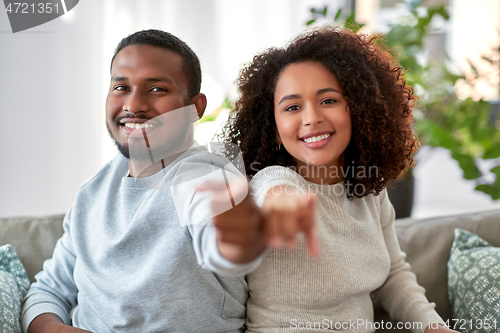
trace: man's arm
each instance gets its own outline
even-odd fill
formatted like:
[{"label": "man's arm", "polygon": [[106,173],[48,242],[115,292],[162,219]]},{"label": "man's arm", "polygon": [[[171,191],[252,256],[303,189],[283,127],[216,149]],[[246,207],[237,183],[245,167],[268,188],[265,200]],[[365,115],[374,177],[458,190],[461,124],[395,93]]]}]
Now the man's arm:
[{"label": "man's arm", "polygon": [[[186,159],[175,168],[170,169],[167,175],[171,192],[181,224],[187,226],[193,238],[193,246],[199,263],[203,268],[208,269],[220,275],[241,276],[248,274],[259,266],[268,245],[278,244],[280,239],[292,242],[298,232],[305,232],[308,237],[312,235],[309,220],[305,218],[294,220],[293,211],[290,218],[289,206],[278,207],[282,197],[275,200],[276,205],[270,205],[266,212],[273,216],[269,219],[270,223],[266,223],[264,210],[258,207],[249,191],[246,178],[231,164],[220,158],[200,154]],[[303,210],[304,205],[298,204],[292,209],[315,216],[308,210]],[[289,203],[308,202],[303,198],[296,201],[288,197],[284,200]],[[314,253],[314,242],[310,242],[311,248]]]},{"label": "man's arm", "polygon": [[77,295],[78,291],[73,278],[73,272],[76,258],[73,247],[70,234],[70,228],[71,210],[66,215],[63,223],[64,233],[57,243],[52,258],[45,261],[41,272],[36,275],[36,282],[31,285],[23,301],[23,306],[21,314],[21,320],[23,332],[34,332],[38,332],[38,325],[34,326],[30,325],[35,319],[45,325],[46,324],[50,325],[51,320],[45,319],[50,317],[44,314],[50,314],[58,319],[60,323],[70,324],[70,318],[69,313],[73,307],[77,305]]},{"label": "man's arm", "polygon": [[47,333],[54,332],[63,333],[67,333],[90,332],[88,331],[77,328],[71,326],[65,325],[60,317],[54,314],[50,313],[45,313],[36,317],[30,324],[28,329],[28,333]]},{"label": "man's arm", "polygon": [[[318,254],[315,225],[314,197],[306,194],[300,194],[292,188],[285,188],[285,186],[275,186],[267,192],[262,208],[258,207],[250,193],[236,206],[213,217],[213,224],[216,230],[216,236],[217,250],[223,258],[235,264],[246,264],[258,259],[268,246],[277,247],[286,245],[294,247],[297,234],[304,233],[307,239],[310,254],[314,256]],[[206,184],[198,190],[211,192],[211,207],[213,212],[221,211],[218,207],[224,204],[225,188],[219,188]],[[232,184],[231,188],[238,190],[248,184]]]}]

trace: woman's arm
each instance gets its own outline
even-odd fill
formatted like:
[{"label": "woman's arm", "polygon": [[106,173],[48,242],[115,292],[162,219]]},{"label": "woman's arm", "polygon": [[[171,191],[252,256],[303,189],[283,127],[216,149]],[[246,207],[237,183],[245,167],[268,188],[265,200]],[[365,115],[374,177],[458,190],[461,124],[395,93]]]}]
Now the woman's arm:
[{"label": "woman's arm", "polygon": [[[385,190],[379,194],[380,206],[380,221],[383,235],[390,259],[390,272],[388,277],[382,286],[371,293],[375,301],[379,301],[385,310],[394,318],[406,322],[418,322],[422,323],[421,329],[416,332],[450,332],[449,330],[439,331],[445,328],[444,322],[434,309],[434,304],[429,303],[425,295],[425,290],[417,282],[415,274],[411,270],[410,265],[405,261],[406,255],[401,251],[394,225],[395,213],[387,195],[387,191]],[[428,329],[433,328],[431,324],[435,325],[438,324],[444,325],[433,331]]]}]

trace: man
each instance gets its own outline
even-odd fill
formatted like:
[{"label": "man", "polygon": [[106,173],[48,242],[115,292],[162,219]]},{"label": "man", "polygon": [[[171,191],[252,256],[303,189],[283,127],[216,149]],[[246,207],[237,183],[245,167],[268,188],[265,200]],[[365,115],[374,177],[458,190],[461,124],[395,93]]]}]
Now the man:
[{"label": "man", "polygon": [[[64,219],[64,234],[58,242],[52,258],[45,262],[43,271],[38,274],[24,301],[21,321],[24,332],[77,332],[87,330],[98,332],[239,332],[244,322],[245,307],[248,291],[244,278],[219,276],[202,267],[221,272],[228,266],[233,274],[250,270],[259,264],[259,259],[239,266],[231,264],[218,253],[208,192],[194,191],[193,187],[201,181],[224,176],[225,183],[242,176],[226,160],[209,154],[192,140],[192,122],[203,115],[206,105],[206,96],[200,93],[201,71],[198,58],[185,43],[168,33],[156,30],[139,31],[123,39],[117,47],[111,66],[111,81],[106,104],[106,121],[109,132],[121,153],[80,189],[74,204]],[[232,198],[230,193],[233,206],[243,199]]]}]

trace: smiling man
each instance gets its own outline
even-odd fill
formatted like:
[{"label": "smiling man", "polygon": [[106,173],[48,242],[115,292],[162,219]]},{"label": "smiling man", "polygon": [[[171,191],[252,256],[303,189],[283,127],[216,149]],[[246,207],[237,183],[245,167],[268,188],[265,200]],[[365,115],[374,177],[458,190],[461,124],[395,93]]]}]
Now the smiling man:
[{"label": "smiling man", "polygon": [[[243,277],[226,278],[201,267],[222,272],[229,263],[218,254],[208,192],[193,191],[193,180],[211,179],[214,174],[224,175],[226,181],[243,177],[226,159],[210,154],[193,140],[193,122],[203,115],[207,98],[200,93],[201,71],[198,58],[185,43],[168,33],[156,30],[139,31],[122,40],[116,50],[111,67],[111,81],[106,104],[106,122],[109,133],[121,153],[81,188],[72,207],[63,221],[64,233],[56,246],[52,259],[47,260],[24,300],[21,320],[24,332],[75,332],[86,330],[97,332],[239,332],[245,320],[245,303],[249,289]],[[238,266],[245,272],[259,264],[259,260]],[[245,197],[246,192],[236,203]]]}]

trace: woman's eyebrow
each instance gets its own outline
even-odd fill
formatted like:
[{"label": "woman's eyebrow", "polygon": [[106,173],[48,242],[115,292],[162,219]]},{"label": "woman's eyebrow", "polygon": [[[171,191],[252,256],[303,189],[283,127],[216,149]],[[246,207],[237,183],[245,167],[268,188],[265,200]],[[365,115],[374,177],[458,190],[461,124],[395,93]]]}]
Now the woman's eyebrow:
[{"label": "woman's eyebrow", "polygon": [[287,95],[282,98],[279,102],[278,104],[280,104],[285,101],[288,100],[292,99],[296,99],[300,98],[300,95],[296,94],[290,94],[292,95]]},{"label": "woman's eyebrow", "polygon": [[327,92],[336,92],[340,94],[342,93],[338,90],[333,88],[323,88],[325,89],[321,89],[317,91],[317,95],[320,95]]}]

